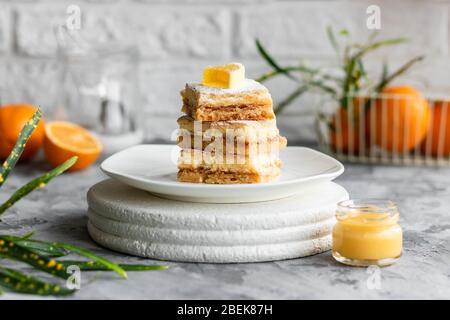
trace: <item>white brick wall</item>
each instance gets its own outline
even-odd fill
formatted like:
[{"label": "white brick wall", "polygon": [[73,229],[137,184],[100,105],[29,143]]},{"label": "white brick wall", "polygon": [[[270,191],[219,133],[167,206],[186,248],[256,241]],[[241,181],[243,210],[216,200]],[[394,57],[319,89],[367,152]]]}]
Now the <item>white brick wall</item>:
[{"label": "white brick wall", "polygon": [[[336,29],[347,28],[356,39],[366,39],[368,32],[365,23],[367,5],[378,4],[381,8],[382,27],[381,36],[388,37],[405,36],[411,38],[409,43],[371,57],[370,67],[379,70],[379,61],[389,58],[393,66],[400,64],[414,55],[425,53],[428,59],[409,74],[404,81],[450,87],[449,26],[448,15],[450,3],[446,1],[418,1],[414,0],[392,1],[383,0],[343,1],[221,0],[27,0],[0,0],[0,98],[1,102],[28,101],[45,106],[50,114],[58,88],[58,65],[55,58],[56,45],[52,28],[57,22],[64,20],[67,6],[72,3],[80,6],[82,14],[82,26],[85,36],[100,42],[114,41],[137,44],[142,58],[139,68],[142,103],[148,139],[167,140],[171,131],[176,127],[175,121],[180,112],[179,91],[186,82],[200,79],[202,66],[230,61],[241,61],[246,65],[249,76],[254,77],[269,69],[256,53],[253,39],[257,36],[280,61],[287,63],[305,59],[313,63],[333,64],[333,53],[325,35],[325,26],[332,25]],[[280,129],[292,140],[306,140],[315,139],[312,128],[313,112],[318,102],[306,96],[291,106],[279,118]],[[275,100],[279,100],[294,88],[294,84],[283,78],[267,83]]]},{"label": "white brick wall", "polygon": [[11,34],[10,25],[11,27],[10,18],[11,15],[9,9],[1,4],[0,5],[0,53],[3,53],[8,50],[8,48],[10,45],[11,38]]}]

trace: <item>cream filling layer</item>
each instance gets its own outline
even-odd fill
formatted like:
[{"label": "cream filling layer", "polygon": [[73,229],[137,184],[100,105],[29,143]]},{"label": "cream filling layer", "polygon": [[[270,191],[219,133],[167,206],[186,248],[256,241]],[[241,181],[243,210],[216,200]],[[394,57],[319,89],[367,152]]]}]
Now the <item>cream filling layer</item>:
[{"label": "cream filling layer", "polygon": [[259,154],[255,156],[250,156],[231,154],[210,153],[199,150],[189,150],[181,150],[180,156],[178,162],[178,169],[202,169],[214,171],[229,171],[252,172],[256,172],[259,174],[270,175],[278,173],[282,163],[280,159],[274,154]]}]

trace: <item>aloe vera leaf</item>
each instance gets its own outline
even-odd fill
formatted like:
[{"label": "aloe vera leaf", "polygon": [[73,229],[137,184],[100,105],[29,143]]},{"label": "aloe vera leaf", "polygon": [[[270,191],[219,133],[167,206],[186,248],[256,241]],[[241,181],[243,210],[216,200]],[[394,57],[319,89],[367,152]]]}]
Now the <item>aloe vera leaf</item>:
[{"label": "aloe vera leaf", "polygon": [[[410,60],[400,67],[390,75],[385,75],[384,76],[380,82],[376,87],[376,93],[378,93],[382,91],[385,87],[397,77],[401,75],[407,71],[413,65],[418,62],[423,60],[425,56],[418,56]],[[387,74],[387,70],[386,69],[386,74]]]},{"label": "aloe vera leaf", "polygon": [[308,83],[310,86],[319,88],[320,89],[330,94],[334,97],[335,97],[338,95],[336,90],[332,87],[319,81],[315,81]]},{"label": "aloe vera leaf", "polygon": [[340,51],[340,47],[338,41],[337,41],[332,28],[331,26],[328,26],[327,29],[326,28],[328,38],[331,44],[338,56],[339,59]]},{"label": "aloe vera leaf", "polygon": [[[75,265],[79,267],[83,271],[111,271],[111,269],[104,266],[104,265],[91,261],[63,260],[65,261],[57,261],[62,264],[67,268],[68,266]],[[162,265],[151,265],[129,264],[119,264],[117,265],[126,271],[151,271],[164,270],[168,269],[168,266]]]},{"label": "aloe vera leaf", "polygon": [[321,70],[308,67],[301,65],[303,66],[291,66],[283,68],[281,71],[273,70],[262,75],[255,80],[259,82],[264,82],[281,74],[284,74],[285,70],[287,73],[287,71],[291,72],[296,71],[304,74],[309,77],[318,75],[323,80],[330,80],[336,82],[340,82],[343,80],[339,78],[329,74],[323,74],[322,75]]},{"label": "aloe vera leaf", "polygon": [[76,253],[89,259],[105,267],[110,270],[115,272],[121,276],[122,278],[127,279],[127,275],[126,271],[116,264],[105,258],[98,256],[89,250],[72,245],[65,243],[55,242],[53,245],[67,250],[71,252]]},{"label": "aloe vera leaf", "polygon": [[261,82],[267,81],[268,80],[272,78],[281,74],[285,74],[286,72],[299,71],[304,71],[313,72],[313,70],[309,69],[305,68],[307,67],[293,66],[288,66],[290,67],[285,67],[280,70],[273,70],[264,74],[256,79],[256,81]]},{"label": "aloe vera leaf", "polygon": [[409,41],[408,40],[407,38],[392,38],[394,39],[389,39],[381,40],[376,42],[370,43],[361,47],[361,48],[353,57],[354,59],[359,58],[371,51],[373,51],[382,47],[387,46],[399,44]]},{"label": "aloe vera leaf", "polygon": [[44,296],[63,296],[73,294],[75,290],[64,288],[59,285],[51,283],[46,282],[39,279],[23,273],[13,269],[7,268],[0,266],[0,286],[13,292],[25,294],[32,294]]},{"label": "aloe vera leaf", "polygon": [[344,36],[346,37],[350,35],[350,31],[349,33],[348,29],[342,29],[339,31],[339,35]]},{"label": "aloe vera leaf", "polygon": [[44,186],[49,183],[52,179],[61,174],[72,166],[77,161],[78,157],[72,157],[62,164],[41,176],[31,181],[19,189],[4,203],[0,207],[0,215],[2,215],[6,210],[12,206],[18,201],[33,191]]},{"label": "aloe vera leaf", "polygon": [[64,250],[49,243],[44,242],[27,238],[12,236],[3,236],[12,241],[17,245],[24,247],[31,250],[36,253],[56,257],[61,257],[67,255],[67,251]]},{"label": "aloe vera leaf", "polygon": [[280,66],[278,64],[271,56],[267,51],[262,45],[258,39],[255,40],[255,41],[257,48],[257,49],[260,54],[266,61],[270,66],[280,73],[284,74],[285,75],[293,80],[298,81],[298,79],[294,76],[291,73]]},{"label": "aloe vera leaf", "polygon": [[[400,67],[395,71],[392,73],[388,75],[388,68],[386,64],[383,65],[383,70],[381,78],[379,83],[376,85],[374,91],[373,89],[373,94],[377,94],[383,91],[384,88],[397,77],[404,73],[416,63],[421,61],[426,57],[422,56],[417,56],[406,63]],[[372,104],[372,99],[368,99],[364,105],[365,110],[369,109]]]},{"label": "aloe vera leaf", "polygon": [[360,69],[361,75],[365,80],[368,80],[368,75],[366,69],[362,60],[363,59],[359,59],[357,60],[359,71]]},{"label": "aloe vera leaf", "polygon": [[[347,107],[348,96],[359,90],[359,81],[360,77],[354,77],[355,68],[359,66],[358,60],[359,62],[364,55],[371,51],[373,51],[382,47],[387,46],[399,44],[407,41],[407,38],[394,38],[392,39],[388,39],[375,42],[369,42],[368,44],[360,46],[359,45],[347,46],[345,50],[346,54],[346,58],[344,60],[344,64],[345,80],[343,84],[342,95],[340,102],[342,107],[345,108]],[[359,49],[357,52],[352,55],[348,55],[352,47]]]},{"label": "aloe vera leaf", "polygon": [[15,260],[23,262],[37,269],[61,278],[66,279],[70,276],[66,271],[63,265],[59,263],[55,260],[42,255],[36,253],[29,249],[16,244],[12,239],[7,236],[0,236],[0,254],[4,257]]},{"label": "aloe vera leaf", "polygon": [[29,232],[22,236],[21,239],[24,240],[30,239],[34,234],[34,231],[30,231],[32,232]]},{"label": "aloe vera leaf", "polygon": [[342,95],[340,103],[343,109],[344,107],[344,110],[347,106],[347,98],[352,88],[353,80],[353,74],[355,66],[355,59],[351,58],[350,58],[348,62],[346,64],[344,68],[345,74],[345,79],[342,87]]},{"label": "aloe vera leaf", "polygon": [[379,34],[379,31],[378,30],[374,30],[369,36],[368,41],[370,43],[372,43],[376,38]]},{"label": "aloe vera leaf", "polygon": [[33,132],[41,118],[42,114],[39,108],[25,125],[22,129],[16,142],[10,154],[3,164],[0,169],[0,188],[7,179],[10,173],[15,166],[17,162],[22,154],[26,144]]},{"label": "aloe vera leaf", "polygon": [[61,257],[67,255],[67,252],[59,248],[47,243],[38,241],[30,240],[20,240],[16,242],[20,246],[28,248],[33,251],[40,254],[45,254],[49,256],[56,257]]},{"label": "aloe vera leaf", "polygon": [[380,79],[380,83],[384,82],[388,76],[389,72],[389,70],[388,66],[386,62],[384,62],[382,68],[381,78]]}]

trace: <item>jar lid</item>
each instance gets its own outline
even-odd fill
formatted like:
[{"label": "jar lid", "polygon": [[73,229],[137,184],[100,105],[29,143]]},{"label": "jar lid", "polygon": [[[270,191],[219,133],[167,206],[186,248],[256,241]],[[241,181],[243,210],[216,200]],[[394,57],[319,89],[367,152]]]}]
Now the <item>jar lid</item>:
[{"label": "jar lid", "polygon": [[394,217],[398,217],[399,213],[396,203],[390,200],[380,199],[352,199],[339,202],[337,206],[336,216],[338,219],[357,218],[363,218],[364,221],[369,222],[373,221],[374,222],[382,221]]}]

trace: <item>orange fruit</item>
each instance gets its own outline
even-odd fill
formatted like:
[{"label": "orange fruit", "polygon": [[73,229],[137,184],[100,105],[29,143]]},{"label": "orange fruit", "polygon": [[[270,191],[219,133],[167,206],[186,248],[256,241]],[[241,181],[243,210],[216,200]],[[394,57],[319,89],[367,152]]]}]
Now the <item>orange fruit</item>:
[{"label": "orange fruit", "polygon": [[[37,108],[33,105],[23,103],[25,104],[13,104],[5,105],[0,107],[0,159],[6,159],[9,155],[13,148],[20,133],[20,132],[27,122],[31,119]],[[27,160],[29,159],[38,152],[42,145],[44,137],[44,121],[42,117],[36,128],[30,137],[22,154],[20,160]]]},{"label": "orange fruit", "polygon": [[349,105],[346,109],[342,107],[336,110],[336,111],[332,116],[329,125],[330,143],[333,150],[338,152],[342,152],[346,154],[359,154],[361,139],[366,139],[365,135],[362,138],[360,133],[361,121],[360,117],[362,113],[364,98],[355,98],[353,101],[353,105]]},{"label": "orange fruit", "polygon": [[415,148],[422,142],[426,135],[429,127],[431,110],[427,101],[419,91],[410,86],[393,86],[385,89],[381,92],[386,96],[378,99],[368,112],[368,123],[370,135],[375,144],[390,152],[398,152],[409,151]]},{"label": "orange fruit", "polygon": [[102,146],[98,139],[91,133],[82,127],[72,123],[66,122],[60,122],[60,121],[48,123],[45,127],[44,151],[47,159],[50,164],[55,167],[61,164],[73,156],[77,156],[78,160],[68,171],[75,171],[84,169],[94,163],[102,151]]},{"label": "orange fruit", "polygon": [[422,149],[424,153],[430,153],[434,156],[450,156],[450,101],[436,101],[434,104],[432,116],[432,125],[429,130],[422,145]]}]

